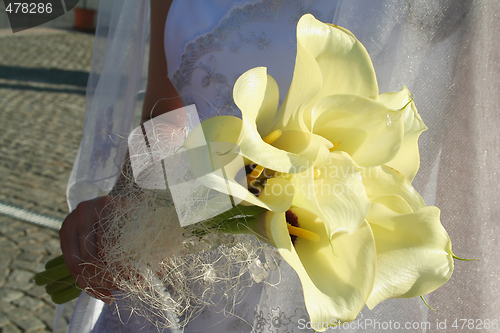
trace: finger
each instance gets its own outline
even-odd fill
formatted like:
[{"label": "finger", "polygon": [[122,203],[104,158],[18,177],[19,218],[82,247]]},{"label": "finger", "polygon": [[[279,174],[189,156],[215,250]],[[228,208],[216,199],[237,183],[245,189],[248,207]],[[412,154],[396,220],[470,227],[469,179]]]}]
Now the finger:
[{"label": "finger", "polygon": [[104,268],[106,264],[99,254],[100,246],[102,239],[101,235],[103,231],[101,224],[107,223],[107,217],[112,211],[112,205],[106,196],[81,203],[66,219],[60,232],[62,249],[64,258],[72,275],[76,280],[79,286],[85,290],[93,290],[89,292],[94,297],[105,300],[109,304],[112,300],[112,290],[118,290],[112,283],[111,275]]},{"label": "finger", "polygon": [[95,231],[95,234],[96,244],[98,244],[97,249],[97,257],[105,263],[106,263],[106,261],[103,243],[103,233],[105,232],[101,223],[98,227]]},{"label": "finger", "polygon": [[72,276],[76,278],[81,272],[79,265],[82,261],[78,259],[81,258],[80,247],[76,245],[79,244],[79,234],[74,225],[77,214],[74,210],[73,212],[68,215],[64,221],[62,227],[59,232],[60,238],[61,247],[63,254],[64,261],[68,267]]},{"label": "finger", "polygon": [[105,301],[105,303],[110,304],[113,300],[113,296],[112,291],[117,290],[112,283],[108,273],[100,267],[95,265],[90,264],[86,264],[83,272],[84,276],[82,277],[87,285],[88,285],[85,289],[88,294],[95,298]]},{"label": "finger", "polygon": [[80,277],[82,274],[82,268],[81,264],[90,257],[83,240],[87,237],[89,233],[93,228],[96,217],[92,210],[90,208],[92,203],[84,202],[78,205],[76,209],[67,216],[60,231],[61,246],[65,263],[68,267],[72,276],[78,281],[79,285],[83,288],[87,286]]},{"label": "finger", "polygon": [[96,233],[93,226],[90,226],[90,222],[88,227],[86,226],[84,231],[80,232],[79,243],[81,258],[83,262],[95,262],[99,260],[98,254],[97,239]]}]

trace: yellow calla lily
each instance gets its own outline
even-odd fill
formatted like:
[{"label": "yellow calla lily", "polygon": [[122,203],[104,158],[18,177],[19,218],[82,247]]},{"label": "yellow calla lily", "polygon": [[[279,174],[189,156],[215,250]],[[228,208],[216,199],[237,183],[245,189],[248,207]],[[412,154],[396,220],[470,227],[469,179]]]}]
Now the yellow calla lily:
[{"label": "yellow calla lily", "polygon": [[409,298],[428,294],[442,285],[451,277],[454,266],[450,239],[440,222],[440,210],[436,207],[427,207],[419,194],[412,186],[409,180],[396,170],[386,165],[374,168],[366,169],[361,173],[368,197],[371,201],[371,208],[366,219],[374,234],[377,252],[377,270],[374,288],[367,302],[367,306],[371,309],[383,300],[391,298]]},{"label": "yellow calla lily", "polygon": [[413,102],[410,98],[408,89],[404,87],[400,92],[382,94],[376,100],[354,95],[342,95],[338,94],[325,97],[315,104],[311,112],[311,120],[312,132],[325,138],[332,142],[338,142],[342,145],[337,149],[350,154],[357,164],[364,166],[375,166],[386,164],[398,170],[412,182],[420,163],[418,148],[418,139],[421,133],[427,128],[420,117]]},{"label": "yellow calla lily", "polygon": [[[251,69],[239,77],[233,89],[233,97],[242,114],[242,119],[231,120],[226,117],[217,117],[215,122],[221,122],[221,126],[232,126],[239,129],[238,136],[231,141],[239,146],[244,157],[266,168],[287,173],[294,173],[304,167],[309,168],[319,159],[325,159],[328,154],[327,149],[336,149],[349,153],[358,165],[365,166],[391,165],[412,180],[418,168],[419,160],[417,141],[420,134],[426,128],[417,112],[406,88],[399,92],[379,95],[374,69],[367,51],[351,32],[340,27],[323,23],[317,20],[309,13],[300,18],[297,28],[297,55],[292,83],[284,101],[278,111],[279,91],[277,84],[264,67]],[[271,143],[264,139],[277,132],[281,133]],[[333,147],[340,142],[340,147]]]},{"label": "yellow calla lily", "polygon": [[[238,78],[234,88],[233,95],[235,102],[242,111],[242,119],[230,116],[214,117],[203,122],[203,131],[213,131],[208,128],[230,129],[231,137],[226,136],[226,140],[237,145],[245,158],[266,168],[287,173],[312,166],[317,158],[324,159],[329,153],[328,149],[333,146],[327,139],[311,133],[307,128],[295,129],[284,127],[270,130],[270,126],[276,113],[279,96],[278,88],[274,79],[268,74],[266,67],[257,67],[246,72]],[[215,134],[211,137],[221,143],[221,138]],[[205,132],[207,143],[211,139]],[[270,141],[269,136],[275,137]],[[187,150],[192,146],[185,146]]]},{"label": "yellow calla lily", "polygon": [[[265,68],[255,68],[243,74],[236,82],[233,95],[236,104],[242,112],[242,133],[239,142],[243,156],[257,163],[271,169],[284,172],[294,172],[304,166],[309,167],[318,159],[326,155],[325,148],[331,149],[336,141],[321,131],[314,131],[311,124],[314,111],[313,106],[325,97],[336,94],[348,94],[362,98],[376,98],[378,90],[374,69],[366,49],[348,30],[318,21],[311,14],[306,14],[299,21],[297,27],[297,53],[292,83],[285,99],[279,110],[275,111],[278,104],[278,88],[273,78],[267,74]],[[282,136],[271,145],[261,140],[277,129],[282,131]],[[402,137],[402,125],[401,130],[393,135],[396,147],[387,159],[395,156]],[[385,142],[374,142],[379,147],[385,147]],[[384,122],[388,110],[384,108],[383,112]],[[372,147],[366,147],[364,151],[370,151]],[[351,133],[350,138],[354,137],[356,133]],[[376,162],[370,165],[380,165]]]},{"label": "yellow calla lily", "polygon": [[[306,307],[309,314],[311,323],[317,323],[315,330],[324,332],[328,326],[323,326],[325,322],[333,325],[354,320],[364,306],[372,291],[376,269],[376,254],[374,237],[368,223],[364,222],[354,233],[339,232],[331,238],[323,222],[309,211],[299,208],[293,208],[285,213],[266,212],[250,225],[253,230],[261,233],[274,244],[285,261],[296,271],[302,283]],[[291,236],[287,227],[287,223],[296,225],[318,236],[318,239],[311,240],[303,237]]]},{"label": "yellow calla lily", "polygon": [[[293,128],[288,126],[280,126],[270,129],[273,120],[276,116],[279,97],[278,87],[274,79],[268,74],[265,66],[249,70],[239,77],[235,85],[233,94],[235,102],[242,112],[242,120],[241,133],[237,143],[240,147],[242,155],[254,162],[267,168],[286,173],[293,172],[304,167],[310,167],[317,159],[328,154],[328,149],[333,146],[329,141],[320,136],[311,133],[305,126]],[[271,143],[265,138],[276,132],[281,133]]]},{"label": "yellow calla lily", "polygon": [[[453,258],[450,239],[439,220],[440,210],[435,207],[426,207],[422,198],[403,175],[393,168],[386,166],[363,168],[356,165],[346,153],[331,153],[332,159],[327,167],[310,169],[301,174],[288,175],[295,192],[292,207],[286,212],[266,212],[247,225],[250,229],[262,236],[278,249],[282,256],[298,274],[303,286],[306,305],[312,323],[336,323],[354,320],[365,303],[371,309],[384,300],[391,298],[410,298],[430,293],[442,285],[450,278],[453,271]],[[340,195],[319,190],[325,183],[330,184],[340,184],[345,191]],[[358,184],[357,179],[367,192],[354,197],[349,197],[349,191],[355,192],[354,187],[346,187],[347,183]],[[346,226],[331,231],[331,227],[359,218],[363,220],[354,224],[353,232]],[[359,198],[366,198],[369,211],[367,215],[363,208],[364,201]],[[290,229],[286,224],[291,224],[300,230]],[[319,331],[327,329],[320,324]],[[341,177],[338,170],[343,170]],[[359,268],[363,273],[356,273]]]},{"label": "yellow calla lily", "polygon": [[418,169],[419,161],[417,141],[420,133],[426,129],[405,86],[400,92],[379,94],[374,69],[367,51],[351,32],[341,27],[323,23],[317,20],[311,15],[304,15],[299,22],[297,28],[297,56],[293,79],[287,96],[276,116],[271,130],[283,127],[304,131],[309,128],[312,133],[324,137],[332,143],[342,143],[339,149],[350,154],[360,166],[375,166],[387,164],[397,169],[412,181]]},{"label": "yellow calla lily", "polygon": [[367,218],[374,235],[377,252],[377,269],[374,288],[366,305],[371,309],[384,300],[391,298],[409,298],[416,297],[430,293],[445,283],[451,277],[454,265],[450,239],[440,222],[440,210],[436,207],[425,207],[415,212],[401,210],[405,202],[401,197],[392,198],[380,197],[372,206]]}]

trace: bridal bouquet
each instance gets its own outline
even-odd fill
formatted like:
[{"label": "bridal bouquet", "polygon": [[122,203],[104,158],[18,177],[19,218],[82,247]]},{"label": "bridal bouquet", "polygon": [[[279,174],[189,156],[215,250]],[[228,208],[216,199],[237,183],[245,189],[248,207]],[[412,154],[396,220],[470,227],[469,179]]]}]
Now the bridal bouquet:
[{"label": "bridal bouquet", "polygon": [[[379,94],[375,73],[368,53],[352,33],[342,27],[321,23],[308,13],[300,19],[297,29],[297,56],[291,85],[286,98],[280,107],[278,85],[263,67],[251,69],[239,77],[233,89],[234,100],[243,117],[219,116],[206,120],[192,130],[183,142],[184,153],[197,180],[205,189],[229,196],[232,207],[222,212],[212,209],[220,204],[219,197],[203,196],[203,207],[211,207],[213,213],[201,222],[181,228],[171,217],[166,218],[156,195],[150,206],[121,214],[132,220],[146,211],[149,221],[168,221],[150,233],[152,241],[134,247],[120,260],[131,262],[126,277],[141,275],[133,284],[140,287],[140,298],[160,299],[156,305],[169,302],[167,309],[179,315],[189,302],[185,295],[198,287],[202,294],[229,276],[237,278],[231,288],[240,283],[246,268],[257,283],[273,265],[268,255],[274,249],[297,273],[302,284],[305,302],[311,323],[329,323],[336,325],[354,320],[365,305],[371,309],[386,299],[418,297],[431,292],[448,281],[454,268],[451,242],[440,222],[440,210],[435,207],[428,207],[411,183],[419,167],[418,137],[426,128],[406,87],[397,92]],[[119,239],[112,242],[114,246],[129,247],[135,241],[122,230]],[[162,300],[152,283],[144,287],[144,281],[157,281],[168,291]],[[119,227],[135,235],[146,231],[151,222],[136,229],[123,225]],[[200,136],[209,147],[210,153],[200,155]],[[148,262],[137,258],[138,252],[151,254]],[[200,279],[179,285],[183,277],[189,280],[197,273]],[[158,243],[159,235],[170,237],[167,245]],[[250,234],[258,237],[253,241],[238,234]],[[262,251],[268,260],[263,266],[260,262]],[[201,262],[200,274],[191,269]],[[175,252],[175,238],[181,244]],[[316,330],[323,331],[328,327],[320,325]],[[207,242],[211,245],[205,248],[198,245]]]}]

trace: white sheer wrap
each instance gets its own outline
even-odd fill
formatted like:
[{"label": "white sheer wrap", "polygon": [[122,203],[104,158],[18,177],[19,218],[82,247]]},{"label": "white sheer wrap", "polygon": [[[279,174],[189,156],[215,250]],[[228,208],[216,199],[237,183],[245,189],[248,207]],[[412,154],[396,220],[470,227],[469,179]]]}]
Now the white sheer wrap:
[{"label": "white sheer wrap", "polygon": [[[67,198],[70,211],[74,210],[78,203],[105,194],[111,190],[121,170],[121,166],[127,149],[127,138],[133,127],[134,111],[140,108],[136,104],[140,91],[145,88],[145,63],[149,33],[149,1],[128,0],[124,1],[105,0],[100,2],[98,19],[92,61],[92,70],[88,81],[83,136],[68,185]],[[83,292],[80,296],[68,332],[90,332],[98,319],[104,304]],[[56,313],[62,313],[62,306],[58,306]],[[55,333],[57,324],[53,326]],[[58,319],[56,314],[56,324]]]},{"label": "white sheer wrap", "polygon": [[95,38],[91,72],[87,87],[87,95],[83,136],[68,186],[67,195],[70,210],[74,209],[79,202],[107,193],[113,187],[120,172],[124,156],[128,148],[127,138],[132,129],[133,117],[139,92],[145,87],[144,62],[149,34],[149,1],[100,1],[97,32]]},{"label": "white sheer wrap", "polygon": [[[419,112],[429,128],[419,139],[422,165],[413,184],[423,195],[428,205],[435,205],[442,209],[441,220],[452,241],[454,254],[463,257],[480,259],[476,262],[455,262],[455,271],[449,282],[425,298],[438,312],[430,311],[420,303],[412,300],[396,300],[380,304],[372,313],[365,311],[363,315],[395,320],[410,319],[407,314],[414,312],[413,320],[430,323],[430,332],[439,331],[436,324],[447,321],[447,330],[454,330],[453,323],[457,324],[460,331],[479,329],[495,331],[493,327],[485,328],[485,321],[498,320],[500,254],[496,251],[498,244],[500,210],[498,204],[500,193],[499,183],[500,131],[499,96],[496,92],[500,82],[500,46],[495,32],[500,26],[498,18],[500,3],[496,1],[455,1],[451,0],[397,1],[359,1],[345,1],[337,23],[348,28],[364,43],[373,59],[382,92],[395,90],[406,84],[415,97]],[[462,326],[466,318],[468,327]]]},{"label": "white sheer wrap", "polygon": [[[498,40],[500,4],[497,0],[467,1],[445,0],[351,0],[339,2],[333,22],[351,30],[366,47],[375,65],[381,92],[397,91],[405,84],[415,96],[415,103],[429,129],[420,137],[421,167],[413,184],[425,198],[427,205],[436,205],[442,209],[441,219],[452,240],[454,253],[462,257],[480,259],[475,262],[456,262],[454,275],[446,285],[426,297],[427,301],[440,312],[430,311],[420,299],[384,301],[372,311],[365,308],[356,324],[344,331],[386,332],[390,323],[398,322],[408,332],[443,332],[444,321],[448,330],[469,331],[480,328],[484,331],[496,331],[491,323],[500,320],[498,312],[500,295],[500,255],[498,251],[498,238],[500,234],[500,130],[500,114],[497,110],[500,103],[500,47]],[[78,202],[108,191],[114,183],[125,152],[127,134],[131,130],[136,98],[142,84],[143,63],[148,31],[148,2],[132,0],[122,1],[101,1],[92,72],[89,82],[84,134],[68,189],[68,201],[72,210]],[[247,309],[254,318],[254,331],[259,332],[301,332],[298,319],[307,320],[299,281],[288,267],[281,267],[281,282],[277,288],[265,284],[257,309]],[[69,332],[90,332],[103,305],[82,293]],[[247,2],[301,5],[307,10],[315,0],[262,1],[232,1],[241,6]],[[226,326],[218,331],[251,331],[251,326]],[[205,331],[201,319],[185,331]],[[167,57],[179,57],[183,50],[167,50]],[[377,320],[380,326],[363,326],[370,320]],[[169,61],[170,75],[174,73],[176,64]],[[272,273],[267,282],[273,282],[279,278]],[[213,116],[209,106],[202,116]],[[133,331],[132,327],[108,331]],[[288,88],[278,81],[282,92]],[[229,1],[213,0],[216,5]],[[488,319],[490,323],[488,330],[485,324]],[[172,6],[181,6],[181,0]]]}]

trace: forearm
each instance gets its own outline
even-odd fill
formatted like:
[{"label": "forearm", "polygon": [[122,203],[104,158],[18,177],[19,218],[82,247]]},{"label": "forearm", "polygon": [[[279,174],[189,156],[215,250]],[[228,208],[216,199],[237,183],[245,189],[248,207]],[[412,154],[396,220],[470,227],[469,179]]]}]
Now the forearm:
[{"label": "forearm", "polygon": [[150,46],[148,72],[148,80],[142,114],[142,123],[164,113],[177,109],[183,106],[181,100],[177,91],[168,77],[168,69],[164,45],[164,30],[167,16],[172,0],[151,0],[151,25]]},{"label": "forearm", "polygon": [[[147,86],[143,105],[142,109],[141,124],[164,113],[177,109],[183,106],[181,99],[177,91],[168,77],[168,70],[164,47],[164,32],[166,20],[172,0],[151,0],[151,28]],[[112,195],[120,195],[127,192],[134,183],[133,174],[128,151],[123,162],[121,172],[115,185],[109,194]]]}]

